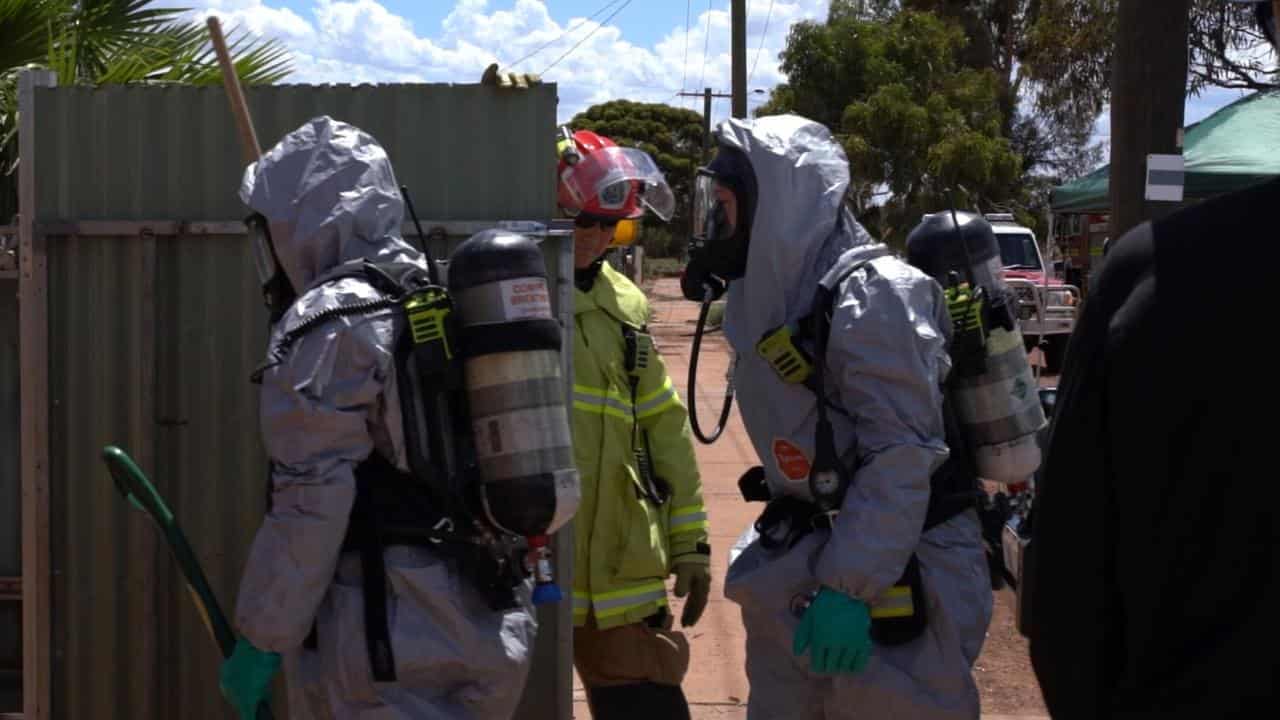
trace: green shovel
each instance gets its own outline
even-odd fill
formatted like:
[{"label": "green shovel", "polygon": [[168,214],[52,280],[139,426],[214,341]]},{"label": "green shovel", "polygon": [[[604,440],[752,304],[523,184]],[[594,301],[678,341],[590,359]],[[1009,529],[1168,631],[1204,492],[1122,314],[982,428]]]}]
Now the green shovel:
[{"label": "green shovel", "polygon": [[[105,446],[102,452],[102,456],[117,489],[123,497],[150,517],[164,537],[186,581],[186,585],[206,627],[219,647],[221,655],[226,658],[232,654],[236,643],[234,634],[188,541],[162,497],[125,451],[115,446]],[[272,720],[272,714],[265,702],[258,711],[258,720]]]}]

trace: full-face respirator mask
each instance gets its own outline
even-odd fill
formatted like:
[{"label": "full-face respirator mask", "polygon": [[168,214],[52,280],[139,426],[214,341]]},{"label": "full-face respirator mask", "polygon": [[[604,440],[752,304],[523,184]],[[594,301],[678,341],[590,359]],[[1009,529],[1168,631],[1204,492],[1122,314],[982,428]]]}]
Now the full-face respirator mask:
[{"label": "full-face respirator mask", "polygon": [[[689,246],[689,261],[682,279],[682,291],[687,299],[699,302],[717,299],[725,291],[728,282],[745,276],[749,239],[749,227],[755,211],[756,187],[754,173],[744,153],[737,149],[722,146],[711,164],[698,170],[695,180],[691,235]],[[730,209],[722,198],[722,194],[731,194],[735,207]]]},{"label": "full-face respirator mask", "polygon": [[277,322],[294,302],[297,296],[296,291],[280,263],[275,251],[267,218],[260,213],[255,212],[244,220],[250,237],[255,268],[263,293],[264,303],[267,307],[271,324]]},{"label": "full-face respirator mask", "polygon": [[689,300],[701,303],[691,354],[687,393],[691,428],[696,438],[705,444],[713,443],[722,433],[732,406],[734,387],[732,377],[735,368],[731,365],[722,408],[716,428],[709,435],[703,432],[697,418],[695,385],[700,346],[711,304],[723,295],[729,282],[746,275],[750,228],[756,206],[757,186],[754,172],[745,154],[736,148],[721,146],[716,156],[709,165],[698,170],[695,180],[689,260],[681,279],[682,294]]}]

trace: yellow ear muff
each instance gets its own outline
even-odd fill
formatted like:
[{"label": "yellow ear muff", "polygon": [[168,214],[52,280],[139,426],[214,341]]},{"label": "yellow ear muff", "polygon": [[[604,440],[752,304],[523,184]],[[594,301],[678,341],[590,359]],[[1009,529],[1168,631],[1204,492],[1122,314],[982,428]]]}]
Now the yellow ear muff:
[{"label": "yellow ear muff", "polygon": [[626,247],[632,245],[637,238],[638,234],[637,221],[630,219],[619,220],[610,246],[617,247]]}]

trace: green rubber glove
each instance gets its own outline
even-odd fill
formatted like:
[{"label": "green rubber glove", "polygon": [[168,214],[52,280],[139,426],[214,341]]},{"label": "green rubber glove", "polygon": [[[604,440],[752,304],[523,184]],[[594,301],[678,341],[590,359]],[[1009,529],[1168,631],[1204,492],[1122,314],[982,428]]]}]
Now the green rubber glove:
[{"label": "green rubber glove", "polygon": [[809,650],[811,671],[818,673],[857,673],[864,669],[870,657],[871,647],[869,608],[866,603],[823,585],[803,615],[793,637],[793,655],[800,656]]},{"label": "green rubber glove", "polygon": [[269,698],[271,680],[280,667],[281,657],[278,653],[259,650],[242,636],[238,641],[231,656],[222,663],[220,670],[220,687],[223,695],[236,710],[242,720],[256,720],[259,705]]},{"label": "green rubber glove", "polygon": [[696,562],[676,563],[674,570],[676,581],[673,594],[682,598],[688,595],[688,599],[684,605],[681,617],[681,627],[689,627],[695,625],[707,606],[711,583],[710,568],[708,564]]}]

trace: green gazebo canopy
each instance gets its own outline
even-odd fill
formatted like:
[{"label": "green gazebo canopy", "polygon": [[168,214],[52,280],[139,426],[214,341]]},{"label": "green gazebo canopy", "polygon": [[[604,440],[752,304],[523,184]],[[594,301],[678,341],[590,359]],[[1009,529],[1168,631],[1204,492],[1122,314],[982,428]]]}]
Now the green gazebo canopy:
[{"label": "green gazebo canopy", "polygon": [[[1185,162],[1184,201],[1193,202],[1253,185],[1280,175],[1280,92],[1271,91],[1246,96],[1222,108],[1199,122],[1187,127],[1184,136],[1184,158]],[[1109,212],[1109,164],[1073,182],[1053,188],[1051,200],[1051,211],[1062,213]]]}]

